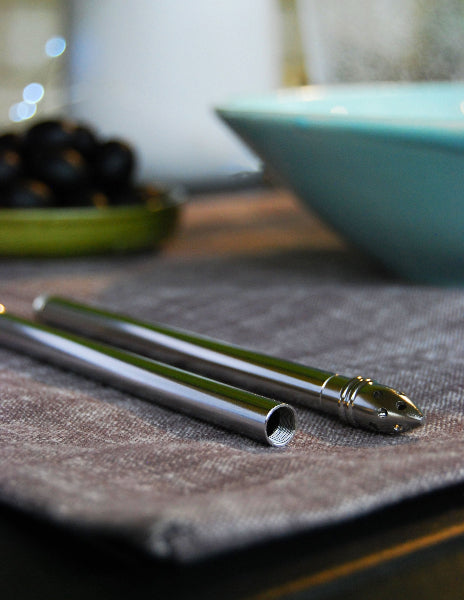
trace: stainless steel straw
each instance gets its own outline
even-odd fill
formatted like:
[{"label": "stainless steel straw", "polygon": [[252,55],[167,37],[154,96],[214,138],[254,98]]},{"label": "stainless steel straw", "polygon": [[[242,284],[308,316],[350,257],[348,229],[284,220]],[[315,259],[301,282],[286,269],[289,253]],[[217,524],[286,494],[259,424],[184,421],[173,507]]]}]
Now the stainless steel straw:
[{"label": "stainless steel straw", "polygon": [[409,430],[421,424],[424,418],[422,412],[406,395],[370,379],[359,376],[349,377],[280,359],[156,323],[147,323],[57,297],[40,296],[33,302],[37,317],[42,321],[66,328],[115,345],[127,348],[135,352],[251,390],[255,392],[336,415],[346,423],[375,431],[394,434]]},{"label": "stainless steel straw", "polygon": [[285,446],[293,437],[295,430],[295,414],[293,408],[285,404],[199,376],[129,352],[15,317],[6,312],[0,315],[0,344],[80,373],[164,406],[219,425],[259,440],[273,446]]}]

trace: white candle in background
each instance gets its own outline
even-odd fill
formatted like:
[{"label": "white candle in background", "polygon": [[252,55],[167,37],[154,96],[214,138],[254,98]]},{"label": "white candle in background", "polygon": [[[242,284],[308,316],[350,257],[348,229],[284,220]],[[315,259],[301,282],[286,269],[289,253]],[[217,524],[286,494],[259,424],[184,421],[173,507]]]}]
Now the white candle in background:
[{"label": "white candle in background", "polygon": [[183,0],[136,0],[132,2],[121,0],[80,0],[73,2],[69,41],[70,68],[71,116],[93,122],[103,134],[119,135],[136,145],[140,159],[139,175],[142,181],[183,182],[196,182],[228,179],[239,173],[259,170],[258,159],[218,120],[213,111],[213,106],[233,96],[277,89],[281,83],[280,21],[278,3],[267,0],[196,0],[190,3]]}]

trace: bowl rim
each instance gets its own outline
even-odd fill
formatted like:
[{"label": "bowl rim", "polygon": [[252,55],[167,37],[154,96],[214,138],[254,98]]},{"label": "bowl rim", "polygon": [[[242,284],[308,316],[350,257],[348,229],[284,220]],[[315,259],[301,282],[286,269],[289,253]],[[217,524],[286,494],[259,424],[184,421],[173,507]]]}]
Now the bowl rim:
[{"label": "bowl rim", "polygon": [[[281,123],[289,123],[303,130],[316,128],[355,132],[372,135],[395,136],[419,139],[423,143],[427,142],[464,149],[464,81],[444,81],[442,82],[376,82],[345,84],[315,85],[287,88],[282,88],[270,93],[259,95],[238,97],[215,107],[216,113],[227,122],[232,121],[275,121]],[[375,98],[379,93],[397,96],[406,93],[423,94],[432,92],[436,94],[451,93],[463,95],[459,104],[463,119],[455,116],[437,118],[421,116],[415,117],[409,114],[402,116],[347,114],[319,109],[314,101],[321,100],[336,104],[343,94],[352,94],[352,99],[360,95]],[[299,106],[289,107],[289,101],[300,100]]]}]

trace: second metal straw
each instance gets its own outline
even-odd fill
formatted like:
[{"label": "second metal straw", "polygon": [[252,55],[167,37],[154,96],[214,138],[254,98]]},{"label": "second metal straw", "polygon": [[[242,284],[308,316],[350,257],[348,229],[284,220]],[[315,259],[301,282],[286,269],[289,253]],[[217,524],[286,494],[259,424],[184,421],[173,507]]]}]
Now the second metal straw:
[{"label": "second metal straw", "polygon": [[294,436],[296,419],[293,408],[283,403],[220,383],[144,357],[42,325],[5,313],[0,315],[0,344],[80,373],[164,406],[216,424],[254,438],[273,446],[285,446]]},{"label": "second metal straw", "polygon": [[415,428],[423,423],[424,417],[419,408],[404,394],[371,379],[358,376],[346,376],[267,355],[157,323],[149,323],[56,297],[41,296],[35,300],[34,305],[37,317],[44,322],[86,335],[201,374],[261,394],[332,414],[350,425],[384,433],[395,434]]}]

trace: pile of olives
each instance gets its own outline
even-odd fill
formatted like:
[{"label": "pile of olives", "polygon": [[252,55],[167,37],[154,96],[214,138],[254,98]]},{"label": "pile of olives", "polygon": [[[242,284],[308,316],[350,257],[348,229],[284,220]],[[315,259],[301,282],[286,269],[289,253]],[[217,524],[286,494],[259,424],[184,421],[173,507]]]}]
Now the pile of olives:
[{"label": "pile of olives", "polygon": [[135,160],[134,151],[126,142],[116,139],[100,140],[90,127],[81,124],[60,120],[44,120],[33,125],[21,134],[7,132],[0,136],[0,208],[35,208],[120,205],[140,202],[141,198],[133,183]]}]

